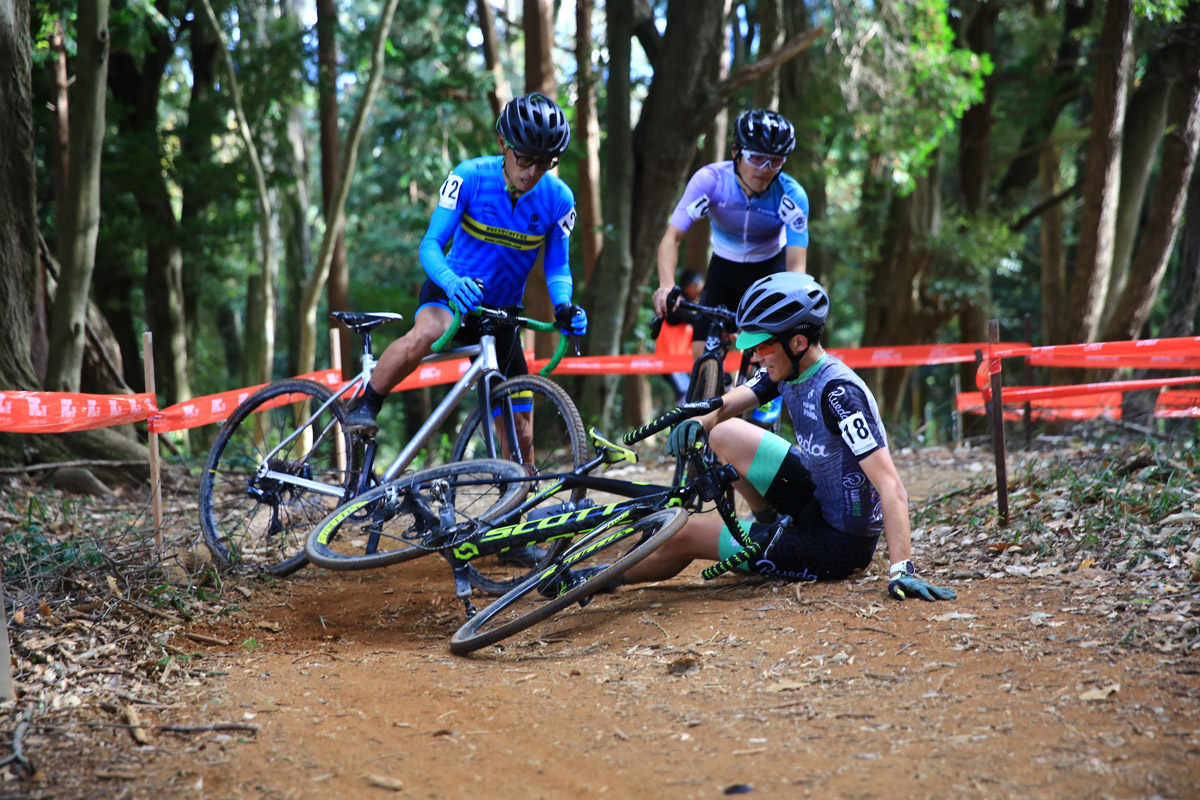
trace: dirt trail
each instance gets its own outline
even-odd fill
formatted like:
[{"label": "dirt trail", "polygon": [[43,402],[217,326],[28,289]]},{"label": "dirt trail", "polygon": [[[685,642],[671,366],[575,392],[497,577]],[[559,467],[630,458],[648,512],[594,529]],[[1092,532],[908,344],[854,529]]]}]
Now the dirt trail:
[{"label": "dirt trail", "polygon": [[[111,796],[229,798],[493,797],[498,798],[708,798],[741,791],[764,797],[1010,798],[1195,798],[1200,779],[1200,670],[1194,658],[1120,649],[1127,624],[1078,600],[1090,579],[1082,573],[1065,579],[986,577],[946,567],[932,577],[958,590],[956,602],[889,601],[880,570],[847,582],[799,586],[724,578],[705,584],[696,568],[669,582],[623,589],[467,659],[451,656],[445,644],[462,619],[445,564],[432,557],[383,572],[327,575],[312,568],[276,585],[252,584],[239,609],[189,631],[229,642],[229,647],[174,640],[193,654],[192,666],[226,674],[206,681],[175,707],[143,711],[146,720],[192,724],[248,721],[260,725],[257,734],[209,733],[186,737],[157,734],[135,775],[110,778]],[[959,463],[908,480],[914,501],[973,474]]]}]

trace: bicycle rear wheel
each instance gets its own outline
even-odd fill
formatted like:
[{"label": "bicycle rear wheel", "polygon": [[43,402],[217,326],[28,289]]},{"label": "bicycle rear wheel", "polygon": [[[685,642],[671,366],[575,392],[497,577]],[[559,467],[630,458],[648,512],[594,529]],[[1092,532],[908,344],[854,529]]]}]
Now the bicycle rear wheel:
[{"label": "bicycle rear wheel", "polygon": [[[547,568],[529,575],[511,590],[475,615],[454,634],[450,643],[451,653],[463,655],[508,637],[572,605],[608,588],[608,584],[658,548],[684,525],[687,515],[683,509],[673,508],[648,512],[634,520],[614,520],[577,539]],[[539,592],[539,587],[564,566],[576,571],[597,566],[594,572],[556,597],[548,599]]]},{"label": "bicycle rear wheel", "polygon": [[[588,459],[588,440],[580,415],[568,394],[558,385],[543,376],[527,375],[504,380],[493,389],[492,400],[497,456],[524,463],[529,473],[534,476],[567,473]],[[556,542],[544,549],[537,548],[480,557],[470,562],[469,580],[474,588],[492,595],[503,595],[530,572],[549,562],[566,544],[562,542]],[[477,407],[469,413],[452,450],[451,461],[456,462],[488,457],[481,420],[481,409]],[[526,418],[531,431],[532,451],[517,458],[505,432],[512,414],[532,414]],[[585,489],[563,490],[541,498],[537,508],[584,499]],[[528,484],[534,496],[550,487],[554,479],[546,479]]]},{"label": "bicycle rear wheel", "polygon": [[[410,560],[458,544],[442,536],[442,525],[448,515],[453,517],[453,526],[472,521],[486,523],[516,507],[528,492],[529,482],[517,480],[528,476],[523,467],[510,461],[481,459],[469,462],[455,463],[419,471],[374,488],[341,505],[313,528],[306,542],[307,556],[315,565],[333,570],[357,570],[381,567]],[[463,534],[468,539],[472,528]]]},{"label": "bicycle rear wheel", "polygon": [[304,541],[313,526],[343,501],[346,487],[354,485],[352,437],[345,432],[342,404],[333,402],[264,466],[294,479],[328,485],[331,493],[327,495],[301,484],[258,475],[268,453],[287,437],[334,393],[326,386],[309,380],[287,378],[264,387],[241,403],[223,425],[210,450],[201,476],[199,505],[200,521],[204,539],[214,558],[222,565],[246,566],[277,575],[287,575],[306,564]]}]

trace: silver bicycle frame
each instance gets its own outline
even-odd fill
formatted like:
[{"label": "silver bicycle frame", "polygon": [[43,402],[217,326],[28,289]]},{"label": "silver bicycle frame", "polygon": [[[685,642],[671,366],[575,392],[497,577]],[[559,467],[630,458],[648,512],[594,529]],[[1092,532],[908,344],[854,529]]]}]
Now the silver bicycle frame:
[{"label": "silver bicycle frame", "polygon": [[[434,363],[455,358],[468,357],[473,358],[467,369],[426,421],[387,469],[382,477],[382,483],[392,480],[410,464],[421,447],[441,423],[445,421],[477,379],[488,371],[499,371],[494,335],[483,335],[478,344],[456,348],[427,356],[421,360],[420,365]],[[326,409],[349,390],[368,383],[377,360],[364,357],[363,367],[359,374],[327,400],[287,437],[268,453],[262,460],[257,471],[256,480],[270,478],[285,484],[299,486],[316,493],[339,497],[345,497],[345,491],[341,488],[269,469],[270,459],[298,436]]]}]

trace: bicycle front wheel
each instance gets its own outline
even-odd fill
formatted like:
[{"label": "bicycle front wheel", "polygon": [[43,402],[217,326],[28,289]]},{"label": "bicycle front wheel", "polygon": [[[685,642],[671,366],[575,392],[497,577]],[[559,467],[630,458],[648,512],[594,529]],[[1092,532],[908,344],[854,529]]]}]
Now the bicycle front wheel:
[{"label": "bicycle front wheel", "polygon": [[[548,567],[531,574],[521,581],[511,590],[475,615],[453,635],[450,644],[451,653],[463,655],[506,638],[574,604],[610,588],[610,583],[662,545],[684,525],[688,514],[680,507],[646,513],[636,520],[612,521],[577,539]],[[587,575],[575,584],[568,583],[562,594],[548,598],[541,591],[546,583],[557,583],[567,566],[576,576]]]},{"label": "bicycle front wheel", "polygon": [[[442,528],[448,522],[456,527],[466,523],[487,523],[516,507],[529,491],[529,485],[526,472],[520,465],[509,461],[480,459],[421,470],[365,492],[337,508],[315,526],[306,541],[308,559],[318,566],[333,570],[358,570],[387,566],[446,549],[462,542],[448,539]],[[476,529],[468,526],[462,537],[467,540]]]},{"label": "bicycle front wheel", "polygon": [[[327,386],[308,380],[287,378],[264,387],[241,403],[221,428],[209,452],[201,478],[199,504],[200,521],[204,539],[214,558],[221,564],[249,567],[278,575],[288,575],[306,564],[305,539],[313,526],[342,502],[347,487],[353,485],[351,437],[345,432],[342,404],[333,402],[305,426],[304,421],[334,394]],[[283,440],[298,430],[298,435],[281,450],[266,458]],[[313,488],[313,483],[328,487],[328,494]]]},{"label": "bicycle front wheel", "polygon": [[[553,381],[538,375],[525,375],[503,381],[492,390],[492,423],[496,438],[497,456],[520,462],[532,476],[567,473],[588,459],[587,435],[577,409],[568,394]],[[519,551],[479,557],[471,561],[469,578],[474,588],[492,595],[503,595],[530,572],[550,562],[564,544],[555,543],[547,548],[523,548]],[[459,434],[452,451],[451,460],[456,462],[489,457],[481,423],[485,416],[478,407],[471,411]],[[544,495],[536,507],[544,508],[552,504],[581,500],[586,492],[582,487]],[[536,497],[553,485],[553,478],[529,483],[531,493]],[[516,449],[508,442],[510,425],[517,430],[522,446]]]},{"label": "bicycle front wheel", "polygon": [[701,401],[717,396],[721,393],[718,388],[722,382],[721,362],[715,358],[705,358],[700,363],[694,380],[690,384],[685,398],[687,402]]}]

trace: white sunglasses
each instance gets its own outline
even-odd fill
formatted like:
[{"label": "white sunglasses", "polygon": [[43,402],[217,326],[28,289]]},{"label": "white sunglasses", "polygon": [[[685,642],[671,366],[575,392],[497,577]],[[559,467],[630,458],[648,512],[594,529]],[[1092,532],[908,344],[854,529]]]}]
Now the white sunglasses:
[{"label": "white sunglasses", "polygon": [[777,170],[781,168],[786,161],[786,156],[782,156],[766,154],[751,151],[743,150],[742,153],[746,161],[759,170]]}]

